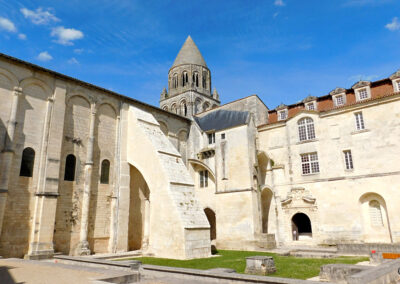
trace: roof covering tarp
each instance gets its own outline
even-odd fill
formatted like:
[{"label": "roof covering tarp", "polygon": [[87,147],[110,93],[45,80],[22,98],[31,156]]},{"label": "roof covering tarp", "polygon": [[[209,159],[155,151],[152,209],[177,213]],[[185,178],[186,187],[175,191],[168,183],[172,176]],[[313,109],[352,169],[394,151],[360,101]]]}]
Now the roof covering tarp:
[{"label": "roof covering tarp", "polygon": [[194,119],[203,131],[208,131],[213,130],[217,131],[241,125],[248,124],[249,112],[236,111],[222,110],[217,110],[209,113],[201,117],[194,117]]}]

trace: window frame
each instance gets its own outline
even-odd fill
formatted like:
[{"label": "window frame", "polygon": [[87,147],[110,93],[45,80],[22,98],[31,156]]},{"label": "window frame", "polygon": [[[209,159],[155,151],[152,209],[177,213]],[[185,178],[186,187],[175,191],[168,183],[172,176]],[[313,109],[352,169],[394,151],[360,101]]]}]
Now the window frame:
[{"label": "window frame", "polygon": [[306,104],[306,110],[315,111],[316,109],[315,103],[313,102],[309,102],[307,103]]},{"label": "window frame", "polygon": [[[278,113],[278,121],[282,121],[287,119],[288,117],[288,110],[286,109],[282,110],[279,110]],[[284,118],[281,116],[284,115]]]},{"label": "window frame", "polygon": [[351,171],[354,170],[354,166],[353,157],[351,150],[345,150],[343,151],[344,157],[345,167],[347,171]]},{"label": "window frame", "polygon": [[316,138],[315,128],[314,121],[312,118],[308,117],[304,117],[304,118],[299,119],[297,123],[298,129],[298,133],[299,141],[301,142],[315,140]]},{"label": "window frame", "polygon": [[[334,100],[335,106],[341,106],[345,105],[346,101],[345,99],[345,95],[343,94],[338,94],[340,95],[336,95],[334,98],[335,102]],[[340,98],[342,102],[341,103],[337,102],[339,101],[339,97]]]},{"label": "window frame", "polygon": [[[308,175],[319,174],[320,172],[319,161],[317,152],[311,152],[309,153],[304,153],[300,155],[301,157],[301,169],[302,175]],[[302,158],[307,158],[307,162],[306,160]]]},{"label": "window frame", "polygon": [[202,170],[200,171],[199,172],[199,184],[200,188],[204,188],[208,187],[208,179],[209,175],[208,170]]},{"label": "window frame", "polygon": [[364,118],[363,117],[363,113],[361,112],[355,112],[354,114],[355,118],[355,122],[356,128],[357,131],[361,131],[366,129],[365,124]]},{"label": "window frame", "polygon": [[212,132],[207,134],[208,141],[208,145],[212,145],[215,144],[215,132]]}]

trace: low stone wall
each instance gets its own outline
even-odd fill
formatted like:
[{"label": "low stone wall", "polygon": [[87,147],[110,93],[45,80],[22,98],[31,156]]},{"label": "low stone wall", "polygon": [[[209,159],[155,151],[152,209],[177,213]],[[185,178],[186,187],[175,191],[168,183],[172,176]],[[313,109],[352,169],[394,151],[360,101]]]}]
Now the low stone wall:
[{"label": "low stone wall", "polygon": [[378,266],[347,265],[345,264],[333,264],[325,265],[321,267],[320,278],[321,281],[331,281],[336,283],[357,284],[392,284],[399,283],[400,279],[400,259],[396,260],[390,260]]},{"label": "low stone wall", "polygon": [[346,244],[337,244],[337,248],[338,254],[346,254],[361,255],[365,255],[369,256],[372,250],[374,250],[380,252],[400,253],[400,243],[392,244],[373,243],[355,244],[350,243]]},{"label": "low stone wall", "polygon": [[[315,281],[300,280],[296,279],[283,278],[264,276],[248,275],[235,273],[223,272],[223,269],[202,270],[181,268],[150,265],[142,265],[140,273],[147,279],[154,277],[156,278],[173,277],[185,280],[189,283],[192,281],[207,281],[207,283],[233,283],[237,284],[244,283],[254,283],[277,284],[315,284]],[[333,284],[333,282],[324,282],[324,284]]]}]

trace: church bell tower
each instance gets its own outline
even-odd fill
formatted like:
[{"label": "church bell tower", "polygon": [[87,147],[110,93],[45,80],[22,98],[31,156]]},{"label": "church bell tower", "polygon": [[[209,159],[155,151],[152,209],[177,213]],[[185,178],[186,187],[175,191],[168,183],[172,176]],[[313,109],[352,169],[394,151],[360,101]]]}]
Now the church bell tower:
[{"label": "church bell tower", "polygon": [[164,88],[161,94],[160,101],[160,108],[190,118],[194,115],[220,105],[219,96],[215,89],[211,93],[211,73],[204,59],[196,45],[190,36],[188,36],[168,73],[168,91]]}]

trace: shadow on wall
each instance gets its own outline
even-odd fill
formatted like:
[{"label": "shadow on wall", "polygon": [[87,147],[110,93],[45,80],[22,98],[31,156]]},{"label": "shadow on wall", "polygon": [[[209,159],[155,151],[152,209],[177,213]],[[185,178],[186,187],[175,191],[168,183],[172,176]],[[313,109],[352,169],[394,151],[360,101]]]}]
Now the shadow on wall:
[{"label": "shadow on wall", "polygon": [[130,195],[129,216],[128,239],[128,248],[130,251],[134,250],[138,250],[142,248],[145,241],[145,232],[145,226],[149,226],[149,216],[145,216],[149,214],[149,207],[146,211],[146,206],[149,206],[150,195],[150,191],[148,186],[143,176],[137,168],[133,166],[130,166]]}]

